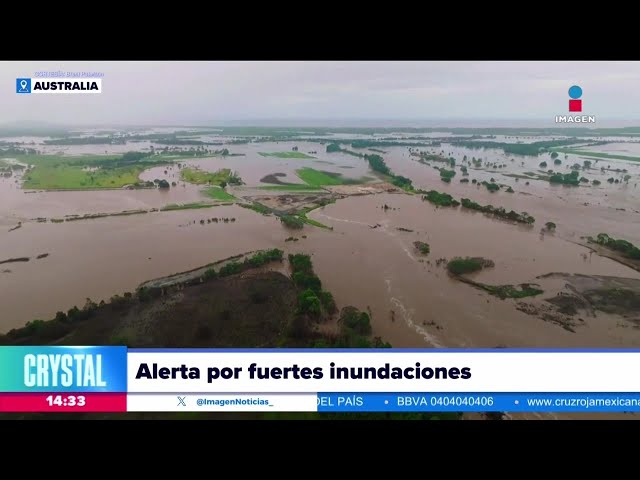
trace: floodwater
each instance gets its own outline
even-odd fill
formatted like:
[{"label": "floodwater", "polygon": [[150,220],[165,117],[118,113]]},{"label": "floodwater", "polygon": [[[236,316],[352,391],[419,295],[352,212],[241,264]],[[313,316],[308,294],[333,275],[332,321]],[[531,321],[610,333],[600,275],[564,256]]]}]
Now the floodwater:
[{"label": "floodwater", "polygon": [[[490,163],[506,164],[506,168],[479,170],[468,167],[469,177],[463,177],[459,169],[450,184],[443,182],[434,166],[443,167],[443,163],[431,162],[431,166],[421,164],[406,149],[396,148],[386,149],[385,161],[395,173],[412,179],[415,187],[449,193],[457,199],[467,198],[484,205],[500,206],[520,212],[527,212],[534,217],[539,229],[549,220],[557,224],[557,235],[566,239],[578,241],[580,236],[595,236],[599,233],[605,232],[617,238],[623,238],[634,243],[640,243],[640,189],[635,186],[640,180],[640,163],[616,161],[599,161],[592,169],[579,173],[587,178],[601,180],[601,185],[572,187],[550,183],[545,180],[517,179],[504,174],[523,174],[527,172],[540,172],[539,162],[546,161],[549,168],[568,173],[567,165],[582,164],[583,159],[573,155],[561,156],[563,170],[553,165],[553,161],[549,156],[531,157],[519,157],[492,150],[481,150],[457,149],[444,145],[445,155],[456,157],[458,167],[465,154],[469,160],[474,156]],[[490,182],[492,178],[499,184],[511,186],[515,193],[506,193],[504,187],[500,192],[491,193],[483,185],[472,185],[471,179]],[[613,177],[622,179],[624,173],[600,172],[600,166],[624,169],[632,176],[628,183],[609,184],[606,178]],[[460,178],[470,178],[470,183],[460,183]]]},{"label": "floodwater", "polygon": [[[443,144],[442,150],[461,161],[463,155],[508,164],[502,171],[469,170],[469,177],[511,185],[516,193],[489,193],[485,188],[459,183],[460,170],[450,185],[442,182],[436,169],[416,162],[407,148],[385,148],[384,158],[394,173],[410,177],[417,187],[449,192],[457,198],[466,197],[482,203],[530,213],[537,219],[535,226],[518,226],[462,209],[438,209],[418,197],[401,194],[349,197],[311,213],[310,217],[335,228],[331,231],[305,225],[303,232],[287,231],[275,217],[266,217],[236,206],[227,206],[60,223],[36,223],[33,218],[160,207],[167,204],[202,200],[201,188],[180,181],[178,165],[152,168],[141,175],[142,180],[166,179],[177,184],[170,189],[24,193],[13,177],[0,179],[0,259],[29,256],[31,261],[0,265],[0,332],[20,326],[30,320],[52,318],[56,311],[83,305],[87,297],[97,301],[132,290],[146,280],[190,269],[245,251],[275,247],[312,254],[317,272],[340,306],[353,305],[371,313],[374,333],[397,347],[528,347],[608,347],[640,345],[640,330],[621,325],[622,319],[604,315],[588,318],[572,332],[515,309],[514,300],[501,300],[450,278],[442,266],[435,266],[435,259],[459,256],[482,256],[494,260],[496,265],[474,277],[477,281],[493,284],[539,283],[548,298],[562,286],[556,281],[535,279],[539,275],[556,272],[608,275],[639,278],[640,274],[611,260],[587,253],[587,249],[570,242],[582,236],[604,232],[640,244],[640,193],[632,184],[569,188],[531,179],[529,186],[503,174],[537,171],[541,159],[508,156],[496,151],[456,149]],[[238,171],[247,184],[244,190],[260,186],[260,178],[271,173],[287,173],[282,181],[293,181],[295,169],[307,166],[355,177],[371,174],[364,159],[344,154],[326,154],[324,145],[303,142],[227,145],[230,151],[244,156],[187,159],[179,162],[208,170],[228,168]],[[294,145],[303,153],[316,151],[317,160],[262,157],[258,152],[290,151]],[[431,254],[423,259],[412,245],[417,239],[431,244]],[[640,168],[627,162],[605,161],[614,168],[627,168],[636,180]],[[237,222],[199,225],[200,218],[235,217]],[[557,233],[541,235],[540,228],[547,220],[557,223]],[[587,174],[590,178],[605,178],[598,167]],[[305,234],[308,238],[285,243],[285,238]],[[570,155],[562,165],[583,161]],[[8,232],[18,221],[24,222],[21,228]]]},{"label": "floodwater", "polygon": [[[87,297],[97,301],[133,289],[145,280],[187,270],[231,255],[255,249],[278,247],[312,254],[316,270],[327,288],[333,292],[339,305],[351,304],[372,313],[374,332],[399,347],[420,346],[571,346],[624,345],[640,341],[640,332],[627,330],[623,339],[606,319],[572,333],[515,310],[511,301],[501,301],[449,278],[443,267],[435,267],[435,258],[471,255],[495,259],[497,267],[480,275],[477,280],[497,284],[535,281],[537,275],[557,271],[636,277],[640,274],[607,259],[594,256],[587,263],[580,254],[587,250],[548,235],[541,239],[536,232],[471,213],[439,210],[415,197],[398,194],[347,198],[313,213],[312,217],[335,228],[331,231],[305,226],[306,238],[293,245],[283,241],[290,233],[274,217],[265,217],[233,205],[208,209],[153,213],[56,224],[30,223],[15,231],[0,235],[0,250],[8,257],[32,256],[49,252],[49,257],[24,263],[3,264],[11,273],[0,274],[0,302],[3,306],[2,328],[9,329],[35,318],[46,318],[73,305],[81,306]],[[412,244],[417,239],[431,244],[430,263],[421,262]],[[236,217],[236,223],[199,225],[199,218]],[[397,231],[397,227],[413,229],[413,233]],[[385,203],[393,209],[385,211],[380,207]]]},{"label": "floodwater", "polygon": [[[168,204],[198,202],[206,199],[201,193],[203,186],[187,184],[181,180],[178,165],[151,167],[139,176],[144,181],[164,179],[171,183],[175,182],[176,186],[168,190],[149,189],[133,190],[122,189],[87,191],[25,191],[20,188],[20,174],[9,177],[0,177],[0,227],[10,226],[37,218],[55,218],[67,215],[97,213],[113,213],[128,210],[159,208]],[[242,189],[263,187],[271,184],[262,183],[261,178],[274,173],[285,173],[277,178],[282,182],[303,183],[294,173],[298,169],[309,167],[318,170],[339,173],[346,178],[360,178],[372,175],[364,160],[344,153],[327,154],[325,145],[306,142],[274,142],[263,144],[231,145],[215,149],[229,148],[230,152],[242,156],[214,157],[186,157],[177,162],[183,165],[213,172],[222,168],[229,168],[238,173],[245,183]],[[110,148],[109,153],[120,153],[132,150],[133,146],[74,145],[67,148],[66,153],[79,154],[79,149],[84,153],[99,154],[104,153],[104,148]],[[299,148],[299,152],[310,153],[315,159],[283,159],[275,157],[264,157],[258,153],[290,152],[295,145]],[[233,194],[234,188],[230,186],[229,191]]]}]

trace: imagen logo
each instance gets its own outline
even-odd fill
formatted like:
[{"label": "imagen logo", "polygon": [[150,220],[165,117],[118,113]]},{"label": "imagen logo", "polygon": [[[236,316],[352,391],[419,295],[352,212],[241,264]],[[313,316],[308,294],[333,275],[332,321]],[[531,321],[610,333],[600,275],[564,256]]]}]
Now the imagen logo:
[{"label": "imagen logo", "polygon": [[102,93],[102,78],[92,78],[68,80],[50,80],[39,78],[16,78],[16,94],[27,94],[48,93],[52,94],[59,93]]},{"label": "imagen logo", "polygon": [[580,86],[574,85],[568,91],[570,99],[569,102],[569,112],[582,112],[582,99],[581,101],[582,93],[582,89]]},{"label": "imagen logo", "polygon": [[[577,85],[573,85],[568,89],[569,101],[569,112],[582,112],[583,107],[582,102],[583,89]],[[594,115],[555,115],[555,123],[595,123],[596,119]]]}]

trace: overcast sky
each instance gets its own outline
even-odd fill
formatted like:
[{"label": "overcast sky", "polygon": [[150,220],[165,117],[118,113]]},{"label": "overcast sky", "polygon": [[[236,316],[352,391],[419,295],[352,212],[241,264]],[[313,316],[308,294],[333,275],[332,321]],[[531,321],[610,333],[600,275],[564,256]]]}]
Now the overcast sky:
[{"label": "overcast sky", "polygon": [[[1,62],[0,123],[30,121],[78,125],[88,124],[157,125],[210,125],[262,119],[348,119],[539,119],[552,125],[555,114],[568,114],[568,88],[575,83],[583,88],[583,113],[595,115],[599,121],[609,119],[640,119],[640,62],[206,62]],[[103,72],[103,93],[95,95],[18,95],[15,88],[17,77],[33,77],[37,71]]]}]

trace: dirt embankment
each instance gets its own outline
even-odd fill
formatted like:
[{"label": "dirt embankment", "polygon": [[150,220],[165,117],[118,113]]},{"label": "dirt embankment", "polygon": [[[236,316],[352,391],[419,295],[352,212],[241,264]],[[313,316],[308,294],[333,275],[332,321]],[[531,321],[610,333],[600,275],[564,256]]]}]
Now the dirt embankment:
[{"label": "dirt embankment", "polygon": [[564,288],[553,297],[547,297],[543,303],[518,302],[517,306],[518,310],[537,316],[548,322],[555,323],[572,332],[585,322],[584,317],[597,317],[597,312],[602,312],[615,315],[628,322],[635,328],[640,328],[640,279],[605,276],[561,273],[554,272],[538,277],[540,279],[559,279],[564,281]]},{"label": "dirt embankment", "polygon": [[608,258],[628,267],[640,272],[640,260],[637,260],[626,257],[620,252],[615,251],[597,244],[585,241],[577,242],[574,241],[573,243],[586,247],[592,252],[600,256]]}]

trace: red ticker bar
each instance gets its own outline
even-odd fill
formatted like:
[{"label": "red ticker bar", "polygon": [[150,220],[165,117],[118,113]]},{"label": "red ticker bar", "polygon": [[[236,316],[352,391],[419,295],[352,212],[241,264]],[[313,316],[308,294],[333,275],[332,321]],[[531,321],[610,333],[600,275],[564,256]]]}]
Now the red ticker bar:
[{"label": "red ticker bar", "polygon": [[0,397],[0,412],[127,412],[127,393],[79,393],[75,394],[63,393],[2,393]]}]

